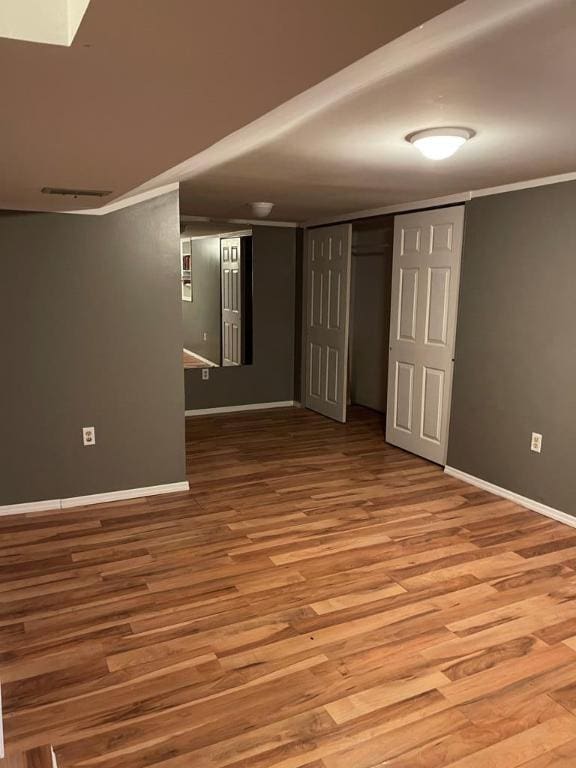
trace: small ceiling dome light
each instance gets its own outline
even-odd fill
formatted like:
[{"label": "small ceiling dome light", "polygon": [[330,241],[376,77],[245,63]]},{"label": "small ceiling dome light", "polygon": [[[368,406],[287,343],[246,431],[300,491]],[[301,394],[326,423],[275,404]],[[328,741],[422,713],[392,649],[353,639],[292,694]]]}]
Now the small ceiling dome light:
[{"label": "small ceiling dome light", "polygon": [[434,128],[415,132],[406,137],[406,140],[416,146],[418,149],[426,158],[434,160],[440,160],[448,158],[455,154],[459,148],[476,134],[473,130],[465,128]]},{"label": "small ceiling dome light", "polygon": [[252,202],[250,206],[255,217],[260,218],[264,218],[268,216],[271,212],[274,206],[274,203],[268,202]]}]

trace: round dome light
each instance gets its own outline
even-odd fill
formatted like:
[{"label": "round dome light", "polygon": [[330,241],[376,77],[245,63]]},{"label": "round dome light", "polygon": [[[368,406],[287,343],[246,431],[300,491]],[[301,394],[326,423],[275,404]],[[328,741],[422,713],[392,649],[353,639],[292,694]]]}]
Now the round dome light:
[{"label": "round dome light", "polygon": [[271,202],[254,202],[249,204],[253,214],[258,218],[264,218],[268,216],[271,212],[275,204]]},{"label": "round dome light", "polygon": [[475,135],[473,130],[465,128],[434,128],[413,133],[406,137],[406,140],[416,146],[421,153],[428,159],[439,160],[448,158],[455,154],[459,148]]}]

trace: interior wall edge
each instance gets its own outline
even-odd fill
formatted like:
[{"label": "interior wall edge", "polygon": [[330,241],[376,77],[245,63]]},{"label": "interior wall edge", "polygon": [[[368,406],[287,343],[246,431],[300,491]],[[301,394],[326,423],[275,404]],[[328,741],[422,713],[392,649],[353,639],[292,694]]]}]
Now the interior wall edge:
[{"label": "interior wall edge", "polygon": [[576,517],[566,512],[554,508],[505,488],[501,487],[451,466],[446,465],[444,469],[445,473],[455,478],[518,504],[526,508],[564,524],[572,527],[576,527]]}]

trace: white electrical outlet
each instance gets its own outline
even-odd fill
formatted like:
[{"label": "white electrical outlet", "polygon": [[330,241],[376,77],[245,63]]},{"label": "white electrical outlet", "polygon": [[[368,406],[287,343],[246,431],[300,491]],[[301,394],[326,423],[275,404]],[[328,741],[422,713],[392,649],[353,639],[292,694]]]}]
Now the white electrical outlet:
[{"label": "white electrical outlet", "polygon": [[207,342],[207,332],[203,332],[203,341]]},{"label": "white electrical outlet", "polygon": [[533,432],[531,438],[531,452],[541,453],[542,447],[542,434],[536,433]]},{"label": "white electrical outlet", "polygon": [[95,444],[95,427],[85,427],[82,429],[83,437],[83,446],[90,446]]},{"label": "white electrical outlet", "polygon": [[202,371],[202,380],[209,380],[210,374],[210,369],[208,368],[203,368]]}]

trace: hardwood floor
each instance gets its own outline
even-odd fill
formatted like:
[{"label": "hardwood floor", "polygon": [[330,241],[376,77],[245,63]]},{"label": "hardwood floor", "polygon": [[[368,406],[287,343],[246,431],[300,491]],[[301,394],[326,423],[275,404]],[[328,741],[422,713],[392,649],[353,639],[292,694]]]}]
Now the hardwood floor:
[{"label": "hardwood floor", "polygon": [[87,766],[98,768],[420,768],[540,768],[576,766],[576,531],[446,476],[440,468],[385,444],[379,416],[356,409],[345,427],[301,409],[198,417],[187,422],[187,456],[192,492],[62,512],[0,519],[0,670],[7,755],[54,744],[60,768]]}]

